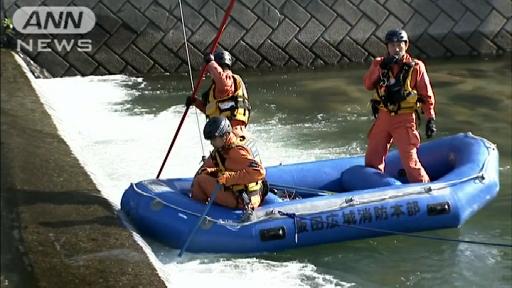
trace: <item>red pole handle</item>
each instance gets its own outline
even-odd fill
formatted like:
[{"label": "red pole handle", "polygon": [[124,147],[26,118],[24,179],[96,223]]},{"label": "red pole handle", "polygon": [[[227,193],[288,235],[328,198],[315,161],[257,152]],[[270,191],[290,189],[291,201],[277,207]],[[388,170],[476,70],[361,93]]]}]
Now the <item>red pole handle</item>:
[{"label": "red pole handle", "polygon": [[[230,0],[227,8],[218,31],[212,43],[210,53],[213,53],[217,47],[228,20],[233,8],[236,1],[234,0]],[[180,122],[165,156],[156,177],[158,180],[160,176],[166,163],[180,131],[190,107],[186,107],[186,108],[181,118]],[[197,79],[193,89],[191,97],[196,99],[197,90],[201,83],[205,73],[207,65],[205,64],[200,71],[199,78]]]}]

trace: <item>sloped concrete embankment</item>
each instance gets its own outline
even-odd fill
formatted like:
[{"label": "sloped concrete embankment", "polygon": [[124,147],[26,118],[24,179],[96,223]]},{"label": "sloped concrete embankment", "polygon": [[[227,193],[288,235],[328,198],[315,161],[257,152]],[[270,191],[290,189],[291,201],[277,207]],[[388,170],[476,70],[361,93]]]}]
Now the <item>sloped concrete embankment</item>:
[{"label": "sloped concrete embankment", "polygon": [[1,152],[2,258],[2,287],[166,287],[141,247],[136,243],[131,234],[123,225],[108,200],[102,197],[92,181],[57,131],[56,127],[40,100],[29,79],[11,52],[3,50],[1,55]]}]

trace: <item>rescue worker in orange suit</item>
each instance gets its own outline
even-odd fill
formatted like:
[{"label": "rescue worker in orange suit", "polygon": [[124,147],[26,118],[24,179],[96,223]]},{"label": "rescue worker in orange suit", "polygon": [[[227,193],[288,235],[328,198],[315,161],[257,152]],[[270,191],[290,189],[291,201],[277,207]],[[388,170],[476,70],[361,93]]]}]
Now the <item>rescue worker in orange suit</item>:
[{"label": "rescue worker in orange suit", "polygon": [[419,114],[417,110],[421,108],[426,117],[426,137],[431,138],[436,132],[434,107],[435,103],[434,94],[426,70],[424,63],[411,57],[406,51],[409,45],[408,37],[405,31],[400,29],[389,30],[385,36],[385,42],[387,46],[387,56],[375,58],[363,79],[365,88],[376,92],[371,101],[372,110],[375,120],[368,134],[368,143],[365,158],[365,165],[383,171],[385,165],[384,160],[393,141],[399,152],[402,164],[410,183],[423,182],[430,182],[429,177],[420,162],[417,153],[420,142],[420,138],[417,128]]},{"label": "rescue worker in orange suit", "polygon": [[245,139],[247,135],[246,127],[249,121],[251,109],[245,85],[240,76],[232,73],[231,66],[233,61],[229,52],[225,51],[219,51],[214,54],[206,53],[204,56],[204,61],[207,66],[207,70],[212,77],[212,83],[206,92],[203,94],[202,99],[188,97],[186,103],[187,106],[193,105],[201,111],[206,114],[207,118],[221,115],[229,119],[234,134]]},{"label": "rescue worker in orange suit", "polygon": [[237,137],[233,134],[230,122],[223,116],[214,116],[209,119],[205,125],[203,133],[205,139],[209,140],[214,148],[209,157],[198,171],[193,179],[191,197],[201,202],[207,202],[218,183],[224,187],[218,192],[214,201],[219,204],[234,209],[239,208],[251,213],[254,208],[260,206],[268,192],[268,188],[265,179],[265,170],[260,161],[256,159],[258,153],[251,148],[251,140],[247,141],[242,145]]}]

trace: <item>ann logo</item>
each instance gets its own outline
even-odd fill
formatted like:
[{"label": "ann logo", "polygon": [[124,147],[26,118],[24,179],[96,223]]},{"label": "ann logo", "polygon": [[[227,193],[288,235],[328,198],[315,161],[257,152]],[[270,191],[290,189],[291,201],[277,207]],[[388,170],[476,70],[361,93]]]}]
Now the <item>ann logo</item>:
[{"label": "ann logo", "polygon": [[78,29],[82,22],[84,12],[79,10],[77,19],[72,11],[62,11],[58,12],[58,17],[53,13],[49,13],[43,14],[43,21],[41,21],[41,14],[36,11],[32,11],[22,29],[25,30],[28,28],[32,28],[40,30],[44,29],[45,30],[49,29],[49,27],[55,29],[69,29],[71,22],[74,28],[74,29]]},{"label": "ann logo", "polygon": [[85,34],[93,28],[96,20],[93,12],[88,7],[47,7],[42,6],[38,7],[23,7],[19,9],[14,13],[13,18],[14,27],[20,32],[26,34]]},{"label": "ann logo", "polygon": [[[15,11],[13,18],[13,24],[15,29],[21,33],[28,34],[84,34],[90,31],[95,25],[95,15],[88,7],[49,7],[41,6],[39,7],[23,7]],[[83,38],[81,39],[29,39],[25,42],[17,38],[17,48],[19,51],[23,50],[48,52],[53,50],[50,47],[52,43],[56,51],[70,51],[74,46],[79,51],[92,51],[92,40]]]}]

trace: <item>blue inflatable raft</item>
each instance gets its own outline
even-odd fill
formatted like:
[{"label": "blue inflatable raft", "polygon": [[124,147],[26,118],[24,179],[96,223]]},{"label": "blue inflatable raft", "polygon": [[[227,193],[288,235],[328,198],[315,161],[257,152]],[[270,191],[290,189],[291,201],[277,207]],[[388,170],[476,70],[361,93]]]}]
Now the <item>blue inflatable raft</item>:
[{"label": "blue inflatable raft", "polygon": [[[468,133],[441,138],[421,145],[418,156],[433,182],[424,184],[407,184],[397,150],[391,151],[386,159],[386,170],[384,174],[362,166],[365,157],[361,156],[267,167],[267,177],[271,191],[260,208],[255,210],[253,219],[244,221],[242,211],[225,208],[214,204],[191,239],[187,251],[196,252],[235,253],[266,252],[320,244],[389,235],[389,231],[404,232],[414,232],[444,228],[458,227],[496,196],[499,188],[498,169],[498,151],[494,144]],[[188,197],[192,178],[162,180],[151,179],[131,184],[122,196],[121,209],[140,233],[176,249],[182,248],[207,206]]]}]

